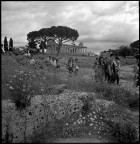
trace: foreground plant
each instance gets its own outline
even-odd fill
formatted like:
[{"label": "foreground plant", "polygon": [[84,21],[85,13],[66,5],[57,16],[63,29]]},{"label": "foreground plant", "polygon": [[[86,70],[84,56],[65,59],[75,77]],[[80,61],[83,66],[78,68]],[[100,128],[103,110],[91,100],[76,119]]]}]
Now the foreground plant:
[{"label": "foreground plant", "polygon": [[37,87],[34,82],[34,76],[30,73],[26,71],[24,73],[22,70],[22,72],[16,75],[11,82],[9,89],[10,87],[10,95],[12,100],[15,104],[17,108],[18,109],[22,109],[30,105],[30,101],[35,92],[35,91]]}]

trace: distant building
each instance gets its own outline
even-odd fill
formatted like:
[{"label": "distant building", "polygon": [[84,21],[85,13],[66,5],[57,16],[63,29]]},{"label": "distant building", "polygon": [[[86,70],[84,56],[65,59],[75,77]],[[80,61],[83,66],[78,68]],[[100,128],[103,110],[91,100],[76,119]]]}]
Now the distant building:
[{"label": "distant building", "polygon": [[[63,44],[60,50],[60,53],[65,54],[76,54],[80,55],[87,54],[87,47],[82,45],[84,44],[81,42],[80,42],[78,46],[74,44],[69,45],[71,44]],[[57,53],[57,50],[58,44],[55,43],[54,40],[50,39],[47,44],[47,53],[53,54]]]}]

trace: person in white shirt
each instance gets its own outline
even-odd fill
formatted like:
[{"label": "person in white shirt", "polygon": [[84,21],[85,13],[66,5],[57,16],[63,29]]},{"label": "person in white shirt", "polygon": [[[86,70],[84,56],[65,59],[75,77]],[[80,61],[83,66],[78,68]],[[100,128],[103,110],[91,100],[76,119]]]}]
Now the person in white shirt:
[{"label": "person in white shirt", "polygon": [[33,57],[31,55],[30,61],[29,59],[30,65],[36,64],[35,63],[35,61]]}]

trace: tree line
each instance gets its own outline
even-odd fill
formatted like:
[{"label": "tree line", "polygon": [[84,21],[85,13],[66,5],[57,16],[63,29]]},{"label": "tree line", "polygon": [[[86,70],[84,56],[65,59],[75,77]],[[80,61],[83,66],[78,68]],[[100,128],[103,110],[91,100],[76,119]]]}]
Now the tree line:
[{"label": "tree line", "polygon": [[[137,40],[133,42],[128,46],[123,45],[119,47],[119,48],[114,50],[110,49],[108,50],[109,54],[110,52],[115,53],[115,55],[124,57],[125,58],[127,56],[134,56],[138,54],[139,52],[139,40]],[[106,52],[108,51],[104,51],[102,52]]]},{"label": "tree line", "polygon": [[2,45],[1,43],[1,47],[3,47],[5,51],[9,51],[7,50],[12,51],[13,49],[13,39],[11,38],[10,37],[9,44],[8,43],[7,37],[5,35],[4,42]]},{"label": "tree line", "polygon": [[36,50],[38,43],[40,48],[40,49],[47,48],[47,45],[46,44],[50,39],[54,41],[55,43],[56,41],[57,47],[57,55],[59,55],[62,44],[67,43],[65,42],[72,41],[74,44],[74,40],[75,42],[79,36],[78,31],[74,29],[70,28],[66,26],[53,26],[49,28],[43,28],[37,31],[33,31],[28,33],[27,36],[27,38],[28,42],[27,47],[31,48],[35,48]]}]

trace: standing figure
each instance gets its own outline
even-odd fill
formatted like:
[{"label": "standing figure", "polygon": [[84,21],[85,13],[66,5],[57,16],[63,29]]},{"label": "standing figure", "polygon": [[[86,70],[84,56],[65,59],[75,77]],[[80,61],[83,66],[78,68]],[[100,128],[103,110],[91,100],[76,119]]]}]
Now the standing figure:
[{"label": "standing figure", "polygon": [[137,67],[134,78],[134,84],[137,88],[139,85],[139,55],[137,55],[135,56]]},{"label": "standing figure", "polygon": [[121,64],[120,63],[120,59],[119,58],[114,55],[116,54],[111,54],[111,83],[115,83],[116,79],[117,80],[117,84],[119,84],[119,78],[120,68]]},{"label": "standing figure", "polygon": [[115,58],[116,62],[116,68],[115,66],[116,72],[116,76],[117,86],[119,83],[120,77],[120,73],[121,63],[120,58],[116,56]]},{"label": "standing figure", "polygon": [[98,59],[97,57],[96,60],[94,64],[93,68],[95,71],[95,81],[98,82],[103,82],[104,71],[103,70],[103,58],[101,55]]},{"label": "standing figure", "polygon": [[104,60],[104,71],[105,81],[108,81],[109,79],[109,72],[107,60],[107,57],[105,57]]},{"label": "standing figure", "polygon": [[57,57],[56,59],[56,69],[59,69],[60,67],[59,62]]},{"label": "standing figure", "polygon": [[77,75],[79,70],[78,61],[78,59],[75,59],[74,62],[74,71],[75,75]]},{"label": "standing figure", "polygon": [[112,58],[111,60],[112,54],[110,54],[110,56],[106,58],[106,65],[107,69],[106,67],[106,73],[105,80],[107,80],[110,84],[111,80],[111,74],[112,76],[111,68]]},{"label": "standing figure", "polygon": [[33,57],[31,56],[29,60],[30,64],[30,65],[34,65],[35,63],[35,61]]},{"label": "standing figure", "polygon": [[68,65],[67,65],[69,72],[70,77],[71,76],[73,72],[74,65],[74,61],[72,57],[70,57],[70,59],[68,61]]}]

